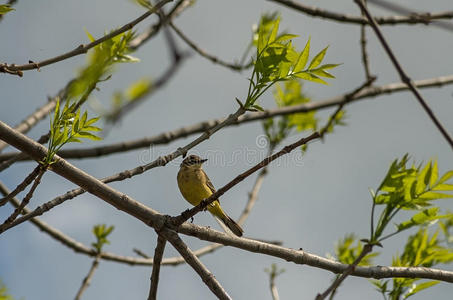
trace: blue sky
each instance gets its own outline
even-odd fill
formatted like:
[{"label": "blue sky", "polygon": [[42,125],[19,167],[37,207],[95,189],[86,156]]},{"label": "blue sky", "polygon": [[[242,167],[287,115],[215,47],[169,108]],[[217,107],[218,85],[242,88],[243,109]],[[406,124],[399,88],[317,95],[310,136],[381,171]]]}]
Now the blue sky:
[{"label": "blue sky", "polygon": [[[276,162],[271,165],[255,208],[244,226],[245,236],[283,241],[286,247],[302,249],[321,256],[333,252],[335,241],[352,231],[360,237],[368,236],[370,203],[369,187],[377,188],[391,162],[409,152],[416,162],[438,158],[441,174],[451,168],[452,154],[450,148],[411,94],[399,93],[358,102],[347,107],[347,126],[339,127],[322,142],[313,143],[300,164]],[[337,77],[327,87],[307,82],[303,90],[316,101],[348,92],[363,82],[363,69],[360,62],[359,27],[311,18],[268,1],[199,1],[174,22],[204,49],[228,61],[239,59],[251,37],[251,29],[262,13],[280,10],[282,19],[281,27],[300,36],[294,42],[300,50],[311,35],[312,50],[318,51],[330,44],[325,62],[344,64],[331,72]],[[132,20],[142,13],[141,8],[126,0],[70,1],[18,1],[15,11],[6,16],[0,24],[0,60],[19,64],[55,56],[88,41],[84,29],[97,37]],[[249,72],[236,73],[216,65],[193,53],[168,85],[115,125],[99,145],[154,135],[204,120],[226,116],[236,109],[235,97],[245,97]],[[75,253],[27,223],[0,235],[0,276],[15,297],[27,299],[65,299],[74,297],[91,264],[91,258]],[[327,271],[291,264],[269,257],[226,247],[201,259],[234,299],[270,299],[267,274],[263,270],[274,262],[287,271],[276,279],[281,299],[311,299],[328,286],[333,275]],[[135,246],[152,255],[156,241],[154,231],[96,198],[87,194],[65,203],[41,217],[48,223],[87,245],[93,241],[91,226],[100,223],[115,224],[115,229],[106,250],[124,255],[132,255]],[[452,74],[451,50],[453,46],[452,32],[417,25],[382,28],[384,33],[409,76],[415,80]],[[83,55],[34,71],[27,71],[22,78],[2,75],[0,81],[2,96],[1,120],[13,126],[63,87],[85,61]],[[208,158],[217,155],[235,158],[233,163],[220,167],[212,159],[205,168],[215,186],[220,187],[254,163],[254,154],[264,155],[265,151],[256,140],[263,133],[259,122],[238,127],[225,128],[195,148],[194,152]],[[165,214],[174,215],[189,207],[177,190],[176,175],[181,158],[163,168],[158,168],[112,186]],[[130,266],[103,261],[83,299],[144,299],[148,292],[151,268]],[[141,63],[120,65],[112,79],[102,84],[92,96],[105,105],[109,105],[113,93],[144,77],[157,78],[170,63],[168,49],[161,34],[134,53]],[[71,162],[94,176],[103,177],[144,163],[143,159],[168,153],[196,138],[192,136],[167,145],[99,158]],[[158,295],[163,299],[215,299],[189,266],[162,267]],[[453,132],[453,86],[440,89],[424,89],[422,94],[449,132]],[[398,76],[373,34],[368,29],[369,51],[372,72],[378,75],[377,85],[399,81]],[[48,171],[29,206],[35,207],[75,187],[71,183]],[[368,280],[350,277],[342,286],[336,299],[381,299]],[[233,218],[240,215],[255,177],[251,176],[222,197],[222,205]],[[0,179],[11,189],[34,168],[34,163],[20,163],[0,174]],[[393,255],[401,251],[405,239],[405,235],[387,240],[376,263],[389,266]],[[304,1],[304,3],[358,15],[358,9],[352,1]],[[448,299],[452,287],[442,283],[413,299]],[[425,1],[397,1],[422,11],[451,9],[451,3],[436,0],[436,7]],[[207,213],[197,215],[194,223],[220,228]],[[49,129],[47,118],[27,135],[36,138]],[[264,108],[276,107],[269,92],[259,101]],[[207,243],[183,236],[193,250]],[[155,21],[154,17],[137,26],[139,31]],[[2,220],[10,214],[10,207],[0,209]],[[170,245],[165,250],[165,257],[177,255]],[[319,112],[319,118],[324,122],[331,110]],[[452,209],[451,201],[445,200],[440,206]],[[372,12],[381,15],[384,11],[372,7]],[[187,49],[185,44],[176,37],[179,47]],[[300,137],[294,134],[287,143]]]}]

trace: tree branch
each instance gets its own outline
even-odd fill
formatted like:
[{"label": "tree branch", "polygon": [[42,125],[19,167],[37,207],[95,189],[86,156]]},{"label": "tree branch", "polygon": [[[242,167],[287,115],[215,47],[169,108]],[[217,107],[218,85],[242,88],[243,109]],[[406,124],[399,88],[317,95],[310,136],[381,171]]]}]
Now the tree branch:
[{"label": "tree branch", "polygon": [[[0,232],[4,232],[3,227],[5,227],[12,223],[22,211],[25,206],[29,203],[33,195],[33,194],[37,187],[40,183],[42,177],[46,170],[46,168],[39,165],[38,175],[34,178],[34,181],[32,186],[22,201],[12,214],[8,217],[2,225],[0,225]],[[4,197],[9,199],[9,194],[8,197]]]},{"label": "tree branch", "polygon": [[100,257],[101,256],[97,255],[93,262],[91,267],[86,277],[83,279],[82,284],[78,291],[76,295],[75,300],[80,300],[83,293],[89,286],[91,282],[92,276],[93,278],[94,273],[98,266],[99,265]]},{"label": "tree branch", "polygon": [[[430,13],[420,14],[416,12],[410,10],[403,6],[397,4],[393,2],[391,2],[380,0],[369,0],[370,2],[371,3],[382,8],[406,15],[415,15],[419,14],[422,18],[424,14],[427,17],[431,16],[430,15]],[[433,21],[428,24],[434,26],[450,31],[453,31],[453,25],[451,22],[445,21]]]},{"label": "tree branch", "polygon": [[402,81],[407,85],[421,105],[432,121],[444,137],[453,150],[453,140],[449,134],[437,118],[429,107],[424,99],[412,81],[408,76],[399,63],[397,59],[383,35],[378,25],[370,13],[362,0],[353,0],[358,5],[369,21],[371,25],[382,45],[384,49],[387,53],[395,68],[399,74]]},{"label": "tree branch", "polygon": [[15,74],[19,76],[23,75],[23,71],[37,69],[39,70],[42,67],[82,54],[86,53],[90,49],[98,45],[103,42],[112,38],[131,29],[136,25],[157,11],[162,7],[169,2],[174,0],[162,0],[155,4],[152,9],[149,10],[134,20],[126,24],[120,28],[90,43],[85,45],[81,44],[73,50],[58,56],[38,62],[31,62],[27,64],[21,65],[2,63],[0,65],[0,73],[4,73]]},{"label": "tree branch", "polygon": [[292,144],[286,146],[278,152],[272,155],[267,157],[259,163],[254,166],[246,171],[237,176],[232,180],[214,193],[209,197],[203,200],[196,206],[192,208],[185,211],[178,216],[173,218],[173,222],[178,226],[199,212],[205,209],[210,204],[216,200],[230,189],[249,176],[260,169],[263,168],[269,164],[274,160],[285,154],[287,154],[296,148],[306,144],[311,141],[320,137],[320,134],[317,132],[313,132],[309,137],[303,138]]},{"label": "tree branch", "polygon": [[[204,240],[230,246],[252,252],[280,258],[287,261],[302,265],[306,265],[330,271],[336,274],[341,274],[350,266],[348,265],[300,250],[292,249],[248,239],[246,238],[241,238],[217,231],[210,228],[202,227],[187,222],[180,226],[177,232]],[[351,274],[352,276],[377,279],[398,277],[407,278],[419,278],[439,280],[453,283],[453,271],[449,271],[431,268],[419,267],[399,267],[377,266],[357,266]]]},{"label": "tree branch", "polygon": [[350,275],[366,255],[372,251],[373,245],[369,244],[365,244],[365,245],[360,254],[348,268],[339,276],[336,279],[326,290],[324,293],[320,294],[317,295],[315,299],[318,300],[322,300],[326,298],[331,292],[336,290],[339,286],[346,278],[346,277]]},{"label": "tree branch", "polygon": [[164,251],[166,243],[166,240],[160,235],[158,235],[157,244],[154,255],[152,272],[150,280],[150,290],[148,298],[148,300],[156,300],[157,298],[157,289],[159,280],[159,276],[160,268]]},{"label": "tree branch", "polygon": [[217,280],[213,274],[209,271],[180,238],[177,233],[166,228],[162,228],[164,229],[157,231],[160,233],[167,239],[184,258],[187,263],[196,271],[202,280],[208,287],[217,297],[219,299],[230,300],[231,298]]},{"label": "tree branch", "polygon": [[[366,18],[359,16],[354,16],[325,10],[317,7],[305,5],[291,0],[269,0],[275,2],[309,15],[343,23],[358,24],[370,25]],[[380,17],[376,17],[376,23],[383,25],[410,24],[429,24],[431,20],[444,19],[453,19],[453,11],[445,11],[447,12],[433,13],[421,13],[408,16],[398,16]]]},{"label": "tree branch", "polygon": [[177,34],[182,40],[201,56],[204,57],[214,63],[231,69],[236,71],[240,71],[248,68],[252,66],[252,62],[249,63],[245,65],[241,65],[224,61],[215,56],[208,53],[202,49],[198,46],[185,35],[179,28],[174,25],[172,21],[171,22],[170,20],[169,25]]}]

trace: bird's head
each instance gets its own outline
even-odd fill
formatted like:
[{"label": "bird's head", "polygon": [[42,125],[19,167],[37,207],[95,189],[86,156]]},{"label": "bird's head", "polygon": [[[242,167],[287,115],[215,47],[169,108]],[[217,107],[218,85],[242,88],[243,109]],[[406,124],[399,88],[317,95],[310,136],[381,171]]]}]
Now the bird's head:
[{"label": "bird's head", "polygon": [[193,168],[200,168],[203,163],[207,161],[207,159],[203,159],[196,155],[189,155],[188,157],[184,159],[180,166],[182,169],[182,167]]}]

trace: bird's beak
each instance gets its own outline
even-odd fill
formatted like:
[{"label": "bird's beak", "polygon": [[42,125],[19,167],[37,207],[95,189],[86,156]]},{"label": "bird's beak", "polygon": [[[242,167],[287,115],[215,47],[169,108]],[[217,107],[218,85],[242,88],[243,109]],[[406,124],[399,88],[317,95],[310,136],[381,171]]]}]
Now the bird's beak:
[{"label": "bird's beak", "polygon": [[201,163],[203,163],[207,161],[209,159],[201,159]]}]

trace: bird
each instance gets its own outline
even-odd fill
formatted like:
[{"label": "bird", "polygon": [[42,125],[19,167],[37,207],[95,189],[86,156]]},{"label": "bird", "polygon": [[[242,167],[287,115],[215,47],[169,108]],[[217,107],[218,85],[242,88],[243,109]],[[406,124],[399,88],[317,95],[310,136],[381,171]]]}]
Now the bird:
[{"label": "bird", "polygon": [[[202,164],[207,161],[207,159],[203,159],[196,155],[189,155],[180,165],[179,171],[177,175],[177,181],[180,192],[185,199],[187,201],[194,206],[198,205],[203,200],[211,196],[216,191],[209,178],[202,168]],[[224,212],[220,205],[219,199],[217,199],[208,205],[207,209],[212,215],[220,220],[231,232],[240,237],[243,233],[243,229],[230,217]]]}]

